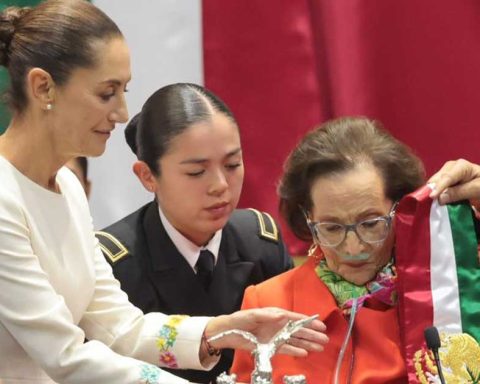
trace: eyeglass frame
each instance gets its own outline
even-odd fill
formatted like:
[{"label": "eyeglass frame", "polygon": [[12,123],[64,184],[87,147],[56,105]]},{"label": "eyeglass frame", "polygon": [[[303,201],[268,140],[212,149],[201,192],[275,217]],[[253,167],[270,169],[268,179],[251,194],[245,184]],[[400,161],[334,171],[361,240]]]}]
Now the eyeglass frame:
[{"label": "eyeglass frame", "polygon": [[[335,248],[344,242],[347,236],[348,232],[353,231],[359,240],[365,243],[370,244],[377,244],[383,242],[387,238],[390,231],[392,222],[396,213],[396,209],[399,204],[397,200],[392,206],[388,214],[386,215],[375,217],[371,219],[363,220],[356,223],[350,224],[344,224],[332,222],[315,222],[310,219],[306,210],[302,208],[303,213],[313,238],[319,245],[331,248]],[[386,234],[384,238],[380,240],[371,241],[367,241],[362,238],[357,231],[357,226],[366,222],[373,221],[379,219],[386,220],[387,225],[387,229]],[[319,224],[331,224],[340,225],[344,230],[344,235],[341,241],[337,243],[332,245],[328,244],[323,244],[318,237],[315,230],[315,226]]]}]

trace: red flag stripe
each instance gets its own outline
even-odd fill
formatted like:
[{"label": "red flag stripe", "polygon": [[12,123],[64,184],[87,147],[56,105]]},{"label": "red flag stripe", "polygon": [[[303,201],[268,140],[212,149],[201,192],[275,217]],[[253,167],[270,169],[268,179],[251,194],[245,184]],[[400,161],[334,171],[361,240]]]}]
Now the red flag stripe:
[{"label": "red flag stripe", "polygon": [[433,325],[433,308],[431,291],[430,268],[430,210],[431,204],[419,204],[418,201],[427,198],[431,191],[429,187],[425,187],[408,196],[400,202],[396,216],[396,262],[398,278],[399,313],[404,352],[408,371],[409,382],[417,382],[413,358],[416,351],[424,345],[424,338],[423,334],[425,327]]}]

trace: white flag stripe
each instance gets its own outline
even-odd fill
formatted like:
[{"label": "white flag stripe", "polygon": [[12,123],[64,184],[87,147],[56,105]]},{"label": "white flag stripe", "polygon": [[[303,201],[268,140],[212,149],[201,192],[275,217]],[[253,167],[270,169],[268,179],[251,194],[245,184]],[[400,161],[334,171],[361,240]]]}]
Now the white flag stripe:
[{"label": "white flag stripe", "polygon": [[453,241],[451,227],[447,207],[439,205],[436,200],[431,205],[430,216],[431,262],[430,260],[431,276],[431,286],[432,294],[434,327],[435,325],[440,332],[455,333],[462,333],[460,305],[457,272]]}]

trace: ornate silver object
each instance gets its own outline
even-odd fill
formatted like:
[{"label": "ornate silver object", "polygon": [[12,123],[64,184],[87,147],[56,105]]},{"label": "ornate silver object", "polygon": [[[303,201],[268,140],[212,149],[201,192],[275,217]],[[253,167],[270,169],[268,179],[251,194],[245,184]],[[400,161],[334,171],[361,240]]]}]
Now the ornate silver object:
[{"label": "ornate silver object", "polygon": [[236,384],[236,374],[228,375],[224,372],[217,377],[216,382],[218,384]]},{"label": "ornate silver object", "polygon": [[283,381],[284,384],[307,384],[306,379],[304,375],[295,375],[293,376],[284,376]]},{"label": "ornate silver object", "polygon": [[[273,384],[271,359],[278,349],[289,340],[295,332],[311,323],[319,315],[315,315],[307,318],[295,321],[288,321],[286,325],[278,332],[273,337],[268,343],[260,343],[255,336],[249,332],[235,329],[223,332],[208,339],[209,343],[226,336],[234,334],[241,336],[255,345],[252,354],[254,357],[254,369],[251,376],[251,384]],[[286,376],[283,383],[294,384],[307,384],[304,376],[299,375],[297,376]],[[219,376],[220,382],[217,377],[217,383],[228,384],[236,384],[236,377],[223,374]],[[301,377],[303,377],[303,381],[298,381]]]}]

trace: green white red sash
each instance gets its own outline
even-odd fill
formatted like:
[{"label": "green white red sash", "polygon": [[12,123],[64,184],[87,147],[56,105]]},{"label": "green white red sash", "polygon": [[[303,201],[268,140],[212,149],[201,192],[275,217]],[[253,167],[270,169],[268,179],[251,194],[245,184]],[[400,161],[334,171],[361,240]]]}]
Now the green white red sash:
[{"label": "green white red sash", "polygon": [[453,334],[467,333],[479,342],[480,338],[480,266],[478,260],[477,241],[471,207],[466,203],[462,203],[442,206],[428,197],[431,191],[430,187],[423,187],[402,199],[397,209],[395,226],[396,236],[396,265],[398,276],[397,287],[398,291],[400,328],[410,384],[418,382],[414,360],[415,353],[425,347],[423,332],[426,327],[436,326],[440,333]]}]

